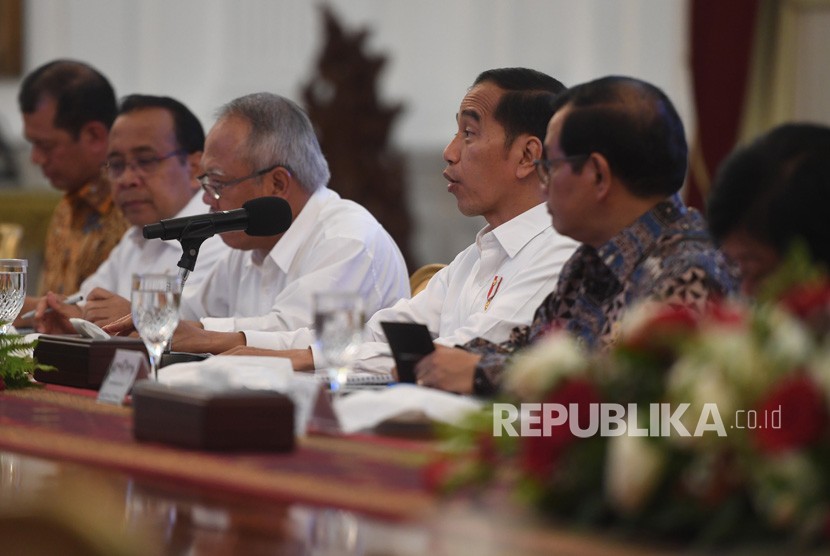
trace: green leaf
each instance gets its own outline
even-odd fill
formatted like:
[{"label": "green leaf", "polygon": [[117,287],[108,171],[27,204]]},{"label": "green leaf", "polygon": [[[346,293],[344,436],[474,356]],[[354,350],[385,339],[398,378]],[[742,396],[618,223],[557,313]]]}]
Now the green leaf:
[{"label": "green leaf", "polygon": [[0,376],[6,388],[13,389],[37,386],[31,379],[34,370],[51,371],[56,369],[51,366],[38,363],[30,354],[37,344],[37,340],[27,342],[24,336],[17,334],[5,334],[0,336]]}]

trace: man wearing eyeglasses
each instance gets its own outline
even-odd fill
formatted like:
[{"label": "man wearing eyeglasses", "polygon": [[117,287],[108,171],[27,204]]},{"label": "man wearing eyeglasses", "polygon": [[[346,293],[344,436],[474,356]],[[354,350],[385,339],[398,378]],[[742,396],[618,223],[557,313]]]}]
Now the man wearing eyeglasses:
[{"label": "man wearing eyeglasses", "polygon": [[[169,218],[184,217],[207,213],[211,208],[202,201],[198,179],[199,163],[204,145],[204,132],[197,118],[186,106],[172,98],[144,95],[130,95],[124,99],[110,133],[105,168],[111,186],[113,199],[132,226],[97,271],[82,283],[79,290],[86,300],[77,306],[63,304],[60,296],[49,293],[39,305],[35,320],[41,332],[72,331],[68,317],[78,316],[100,325],[104,325],[130,312],[131,277],[133,273],[178,273],[177,263],[183,252],[178,241],[145,240],[142,233],[143,226]],[[187,287],[195,287],[205,278],[219,258],[229,250],[218,237],[211,237],[202,244],[194,271],[188,276]],[[44,312],[48,305],[53,311]]]},{"label": "man wearing eyeglasses", "polygon": [[[216,211],[235,210],[251,199],[267,196],[282,197],[290,206],[293,219],[287,231],[277,236],[255,237],[239,231],[225,233],[220,237],[232,249],[199,287],[184,289],[181,305],[181,322],[174,335],[171,347],[178,351],[219,353],[241,345],[260,334],[309,326],[313,323],[313,293],[327,291],[358,292],[369,314],[409,295],[409,282],[404,260],[393,239],[366,209],[327,188],[330,172],[308,117],[296,103],[275,94],[256,93],[233,100],[221,109],[217,121],[207,136],[199,180],[204,190],[203,199]],[[132,327],[128,319],[113,324],[107,331],[122,333]]]},{"label": "man wearing eyeglasses", "polygon": [[[71,60],[55,60],[37,68],[24,78],[18,97],[25,139],[32,145],[31,159],[41,170],[52,186],[64,194],[53,214],[48,227],[39,291],[50,291],[66,295],[76,292],[81,282],[95,271],[106,258],[129,225],[113,203],[108,182],[100,170],[106,155],[109,130],[116,115],[116,99],[112,86],[104,76],[87,64]],[[24,312],[34,307],[39,298],[30,296],[24,306]]]},{"label": "man wearing eyeglasses", "polygon": [[619,322],[628,307],[639,301],[652,300],[701,309],[709,302],[735,292],[736,282],[723,256],[716,250],[700,214],[684,206],[677,194],[684,181],[687,161],[687,147],[682,122],[668,97],[659,88],[637,79],[611,76],[574,87],[558,96],[545,141],[544,158],[536,162],[554,229],[582,243],[563,269],[555,289],[538,308],[531,326],[517,327],[501,345],[479,338],[465,344],[464,349],[436,347],[436,351],[421,360],[416,367],[417,380],[426,386],[485,395],[497,392],[509,357],[517,350],[542,338],[549,329],[564,329],[576,336],[588,349],[604,351],[614,342]]}]

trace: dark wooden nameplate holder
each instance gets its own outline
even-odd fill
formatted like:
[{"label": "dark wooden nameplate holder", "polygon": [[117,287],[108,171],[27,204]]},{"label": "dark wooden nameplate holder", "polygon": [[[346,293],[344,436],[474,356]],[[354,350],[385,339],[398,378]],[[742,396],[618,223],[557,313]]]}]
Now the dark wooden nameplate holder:
[{"label": "dark wooden nameplate holder", "polygon": [[117,349],[138,350],[146,354],[146,348],[141,339],[129,337],[113,337],[107,340],[95,340],[75,335],[41,335],[34,351],[34,356],[38,362],[56,367],[56,371],[34,371],[34,378],[41,382],[88,389],[98,390],[104,379]]},{"label": "dark wooden nameplate holder", "polygon": [[134,411],[134,435],[137,440],[167,443],[194,449],[225,451],[273,451],[284,452],[293,450],[295,444],[294,427],[294,404],[288,396],[279,392],[251,390],[239,390],[223,392],[212,392],[199,387],[169,386],[146,379],[135,383],[132,392],[132,403]]}]

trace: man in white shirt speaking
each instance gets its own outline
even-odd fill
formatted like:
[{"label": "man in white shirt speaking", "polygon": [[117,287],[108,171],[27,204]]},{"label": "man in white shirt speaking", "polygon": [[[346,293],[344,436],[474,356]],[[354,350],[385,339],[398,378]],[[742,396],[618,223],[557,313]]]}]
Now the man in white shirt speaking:
[{"label": "man in white shirt speaking", "polygon": [[[357,368],[388,373],[394,365],[380,322],[388,321],[425,323],[436,343],[451,346],[463,343],[475,337],[504,338],[516,324],[529,324],[536,308],[555,286],[561,268],[575,250],[577,243],[557,233],[553,228],[543,200],[541,186],[533,161],[543,157],[543,145],[547,124],[553,113],[553,98],[565,88],[559,81],[545,74],[526,68],[500,68],[481,73],[462,101],[457,117],[457,132],[445,149],[447,191],[456,197],[459,211],[466,216],[483,216],[488,224],[476,235],[476,241],[433,277],[422,293],[373,314],[366,327],[366,343],[362,343]],[[295,370],[309,370],[324,363],[313,348],[314,334],[310,328],[287,333],[268,334],[249,339],[248,345],[266,349],[237,349],[230,353],[286,356],[291,357]],[[470,384],[458,386],[457,391],[469,391]]]},{"label": "man in white shirt speaking", "polygon": [[[268,196],[283,198],[290,206],[293,219],[288,231],[276,236],[253,237],[239,231],[222,234],[223,241],[233,248],[199,287],[185,289],[181,303],[181,322],[173,337],[172,350],[216,354],[247,343],[259,335],[307,327],[313,323],[313,294],[320,291],[354,291],[363,299],[365,310],[370,314],[409,295],[408,273],[402,256],[393,239],[366,209],[327,188],[330,172],[306,113],[293,101],[271,93],[257,93],[235,99],[221,108],[217,121],[207,136],[199,180],[204,190],[203,198],[215,211],[235,210],[251,199]],[[120,321],[107,330],[122,333],[132,325]]]},{"label": "man in white shirt speaking", "polygon": [[[110,133],[104,170],[109,178],[114,202],[132,225],[100,267],[80,285],[80,292],[86,301],[78,306],[62,304],[63,296],[49,294],[40,301],[35,319],[38,329],[43,332],[70,332],[74,330],[68,321],[68,317],[81,317],[102,326],[130,312],[131,277],[133,273],[178,273],[177,264],[182,255],[182,248],[178,241],[146,240],[142,233],[143,226],[169,218],[190,216],[207,213],[211,208],[200,199],[198,176],[205,135],[198,118],[182,103],[172,98],[147,95],[131,95],[123,99]],[[202,243],[194,271],[189,276],[186,288],[196,287],[208,274],[220,257],[230,251],[217,236]],[[48,305],[54,311],[44,312]]]}]

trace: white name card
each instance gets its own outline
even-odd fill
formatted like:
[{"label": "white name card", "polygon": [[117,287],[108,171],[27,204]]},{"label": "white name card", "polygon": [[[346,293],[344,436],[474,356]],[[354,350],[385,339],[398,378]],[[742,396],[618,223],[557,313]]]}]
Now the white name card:
[{"label": "white name card", "polygon": [[143,369],[145,375],[148,369],[148,364],[144,353],[139,351],[117,349],[99,391],[97,399],[98,402],[116,405],[122,405],[127,394],[132,387],[137,377]]}]

